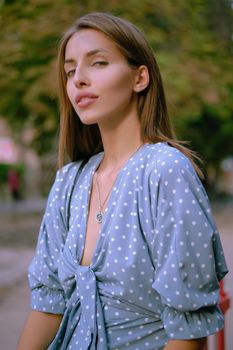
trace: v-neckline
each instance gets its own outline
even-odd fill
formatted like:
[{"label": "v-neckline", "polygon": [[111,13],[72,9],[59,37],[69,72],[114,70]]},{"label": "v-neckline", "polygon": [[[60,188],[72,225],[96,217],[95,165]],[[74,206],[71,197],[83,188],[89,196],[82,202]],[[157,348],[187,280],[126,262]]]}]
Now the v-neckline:
[{"label": "v-neckline", "polygon": [[97,170],[104,156],[104,151],[96,155],[97,159],[95,163],[91,168],[90,173],[88,177],[88,187],[87,194],[85,198],[85,218],[83,234],[83,242],[79,261],[79,265],[83,268],[92,268],[95,264],[94,259],[98,250],[99,245],[101,239],[103,235],[103,231],[105,224],[108,219],[109,205],[112,201],[112,198],[114,194],[116,186],[120,184],[124,171],[126,171],[128,166],[131,161],[135,160],[137,156],[141,153],[142,149],[147,145],[147,142],[138,148],[126,161],[118,173],[116,177],[109,195],[104,212],[103,220],[98,231],[96,243],[93,252],[89,265],[82,265],[81,262],[84,254],[86,239],[87,231],[87,227],[89,215],[89,209],[91,193],[92,188],[93,184],[95,171]]}]

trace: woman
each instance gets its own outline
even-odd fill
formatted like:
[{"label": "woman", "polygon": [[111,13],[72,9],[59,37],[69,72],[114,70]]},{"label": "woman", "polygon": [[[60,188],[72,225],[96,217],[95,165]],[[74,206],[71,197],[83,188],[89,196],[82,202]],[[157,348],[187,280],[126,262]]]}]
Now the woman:
[{"label": "woman", "polygon": [[[137,349],[196,350],[202,348],[208,335],[216,332],[223,327],[223,318],[218,306],[219,296],[219,280],[226,274],[227,270],[218,233],[211,215],[206,194],[192,164],[192,154],[175,140],[168,116],[161,77],[151,49],[138,29],[126,21],[105,13],[91,13],[79,19],[71,29],[64,35],[59,52],[59,66],[61,113],[60,150],[60,168],[50,194],[39,237],[36,255],[29,268],[29,279],[32,292],[32,309],[19,343],[18,350],[35,349]],[[64,159],[67,154],[72,162],[64,166]]]}]

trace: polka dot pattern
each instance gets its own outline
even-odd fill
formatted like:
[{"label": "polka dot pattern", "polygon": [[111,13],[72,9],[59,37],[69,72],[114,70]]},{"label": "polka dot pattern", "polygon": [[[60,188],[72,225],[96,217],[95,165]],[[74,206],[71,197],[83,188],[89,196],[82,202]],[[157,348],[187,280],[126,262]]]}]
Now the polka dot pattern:
[{"label": "polka dot pattern", "polygon": [[119,173],[109,199],[90,266],[81,266],[80,261],[83,253],[88,213],[88,206],[93,174],[101,161],[103,153],[94,156],[86,163],[77,179],[77,174],[80,162],[69,163],[57,173],[56,180],[51,190],[40,230],[36,254],[29,268],[29,281],[31,289],[31,305],[34,310],[64,314],[60,328],[49,349],[95,349],[100,350],[111,349],[148,350],[163,349],[169,339],[189,339],[203,337],[216,332],[223,327],[223,317],[218,307],[219,297],[219,281],[227,271],[219,235],[210,211],[207,196],[190,162],[181,152],[165,143],[144,145],[131,157]]}]

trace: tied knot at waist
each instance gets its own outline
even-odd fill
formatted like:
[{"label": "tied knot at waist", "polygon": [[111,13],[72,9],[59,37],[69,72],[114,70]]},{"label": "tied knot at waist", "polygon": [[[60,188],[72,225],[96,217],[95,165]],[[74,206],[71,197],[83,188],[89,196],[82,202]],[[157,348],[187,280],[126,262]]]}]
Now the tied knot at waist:
[{"label": "tied knot at waist", "polygon": [[94,271],[90,267],[86,266],[79,266],[75,276],[76,280],[76,291],[73,292],[76,294],[76,298],[78,297],[80,301],[81,308],[83,316],[91,331],[93,332],[96,328],[97,307],[97,303],[101,304],[100,303],[99,295],[98,294],[96,277]]}]

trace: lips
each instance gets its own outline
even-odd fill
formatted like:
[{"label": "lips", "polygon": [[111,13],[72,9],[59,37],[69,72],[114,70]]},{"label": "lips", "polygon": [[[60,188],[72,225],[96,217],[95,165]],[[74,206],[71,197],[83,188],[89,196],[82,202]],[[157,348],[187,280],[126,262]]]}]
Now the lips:
[{"label": "lips", "polygon": [[91,93],[79,93],[81,94],[77,94],[75,98],[75,101],[79,108],[84,108],[95,102],[98,98],[98,96]]}]

